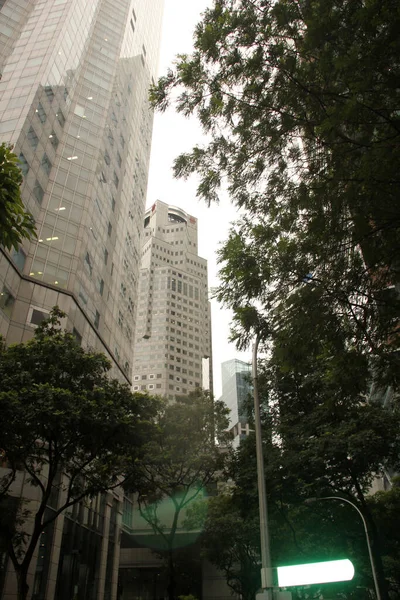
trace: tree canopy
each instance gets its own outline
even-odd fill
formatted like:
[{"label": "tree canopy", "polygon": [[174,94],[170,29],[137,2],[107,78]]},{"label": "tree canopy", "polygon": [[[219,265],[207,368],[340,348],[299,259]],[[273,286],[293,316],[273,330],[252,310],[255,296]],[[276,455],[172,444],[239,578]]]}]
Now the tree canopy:
[{"label": "tree canopy", "polygon": [[[400,61],[400,9],[394,0],[349,1],[329,0],[216,0],[196,28],[194,54],[178,56],[176,64],[150,91],[153,106],[165,111],[172,99],[177,110],[187,116],[196,115],[206,134],[206,142],[178,157],[173,165],[176,176],[185,178],[196,172],[200,177],[198,196],[211,204],[224,192],[244,211],[219,252],[221,284],[216,297],[234,311],[233,338],[242,349],[257,335],[265,354],[262,371],[264,423],[269,439],[266,458],[268,494],[285,509],[309,496],[341,494],[355,502],[363,513],[370,529],[383,598],[389,597],[382,560],[382,541],[366,495],[374,476],[399,463],[398,429],[399,423],[398,404],[394,393],[399,387],[400,185]],[[248,490],[254,475],[244,468],[234,479],[238,490]]]},{"label": "tree canopy", "polygon": [[[41,534],[61,513],[86,497],[91,497],[119,486],[127,476],[132,476],[135,463],[142,455],[142,451],[155,429],[154,421],[159,407],[159,401],[142,394],[132,393],[129,387],[108,377],[110,363],[103,354],[83,349],[72,334],[60,328],[60,319],[66,315],[55,307],[48,319],[36,328],[34,338],[26,343],[6,347],[3,342],[0,347],[0,409],[2,416],[0,427],[1,450],[9,468],[1,482],[3,499],[12,498],[12,484],[18,470],[25,471],[28,483],[38,489],[38,505],[27,509],[35,514],[27,514],[23,507],[16,521],[11,520],[7,535],[7,550],[16,572],[19,585],[19,600],[24,600],[27,593],[26,575]],[[51,500],[52,511],[47,510]],[[59,499],[54,505],[54,495]]]},{"label": "tree canopy", "polygon": [[394,287],[399,284],[399,129],[399,10],[395,0],[360,2],[276,0],[216,0],[196,28],[194,54],[178,56],[176,67],[161,78],[150,94],[154,105],[163,111],[168,105],[172,89],[181,92],[174,104],[180,113],[197,116],[210,141],[175,159],[175,176],[186,177],[195,172],[201,176],[197,195],[209,202],[217,201],[220,191],[226,189],[233,202],[247,210],[219,254],[223,267],[219,298],[236,311],[256,299],[264,314],[309,282],[316,300],[351,322],[355,343],[375,357],[376,370],[396,379],[398,360],[393,351],[398,345],[397,330],[399,303]]},{"label": "tree canopy", "polygon": [[[309,497],[342,496],[356,504],[366,518],[377,562],[384,562],[377,569],[387,577],[383,587],[397,593],[398,585],[397,569],[399,532],[393,525],[396,521],[395,512],[398,508],[398,489],[367,497],[371,476],[371,463],[385,462],[385,450],[396,438],[394,430],[398,425],[396,418],[392,428],[392,415],[379,407],[348,423],[339,419],[328,422],[313,415],[311,410],[305,415],[298,415],[299,404],[295,402],[291,412],[292,423],[297,417],[298,425],[285,431],[291,436],[281,441],[278,432],[286,430],[278,427],[275,414],[264,419],[263,428],[265,470],[271,543],[272,566],[345,558],[350,558],[355,566],[356,576],[352,582],[293,590],[294,598],[319,598],[321,594],[333,598],[362,599],[366,597],[366,590],[374,587],[362,521],[353,508],[336,500],[317,501],[310,505],[304,503]],[[209,499],[207,510],[200,503],[189,510],[189,523],[204,525],[201,540],[204,555],[224,573],[228,583],[235,592],[250,600],[260,586],[260,544],[255,441],[252,434],[241,446],[228,465],[225,473],[230,482],[218,496]],[[387,437],[382,424],[389,428]]]},{"label": "tree canopy", "polygon": [[25,237],[29,239],[35,235],[35,227],[33,219],[31,215],[25,211],[21,198],[20,187],[22,183],[22,174],[18,164],[18,158],[5,143],[0,145],[0,245],[5,246],[9,250],[14,247],[17,251],[19,245]]}]

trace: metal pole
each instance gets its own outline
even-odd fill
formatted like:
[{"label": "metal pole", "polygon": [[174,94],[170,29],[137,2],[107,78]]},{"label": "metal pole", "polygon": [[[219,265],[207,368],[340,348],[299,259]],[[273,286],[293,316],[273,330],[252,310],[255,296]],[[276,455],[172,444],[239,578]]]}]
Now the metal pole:
[{"label": "metal pole", "polygon": [[272,591],[273,585],[272,576],[270,546],[265,482],[261,427],[260,408],[258,389],[257,364],[257,354],[259,342],[259,337],[257,333],[254,344],[252,355],[252,377],[254,400],[255,422],[256,448],[258,487],[260,524],[261,562],[261,582],[262,588],[266,590],[266,600],[272,600],[273,596]]},{"label": "metal pole", "polygon": [[315,498],[316,501],[321,500],[337,500],[349,504],[357,511],[361,518],[363,523],[367,544],[369,556],[372,572],[374,583],[377,600],[381,600],[381,596],[379,588],[377,576],[370,542],[368,529],[367,524],[363,515],[359,508],[354,503],[347,499],[337,496],[332,496],[328,497]]}]

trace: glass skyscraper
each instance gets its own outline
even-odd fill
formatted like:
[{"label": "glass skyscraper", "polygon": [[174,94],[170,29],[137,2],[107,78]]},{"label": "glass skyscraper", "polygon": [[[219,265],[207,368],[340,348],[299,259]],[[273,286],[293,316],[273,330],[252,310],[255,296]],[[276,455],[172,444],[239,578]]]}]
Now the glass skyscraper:
[{"label": "glass skyscraper", "polygon": [[33,329],[55,304],[68,314],[65,325],[84,343],[106,353],[112,361],[115,375],[130,382],[140,259],[140,238],[143,220],[152,128],[152,114],[148,102],[148,89],[156,74],[163,7],[163,0],[1,0],[0,5],[0,142],[10,142],[19,158],[24,176],[21,197],[36,222],[38,239],[23,244],[17,252],[0,251],[0,332],[10,344],[30,339]]},{"label": "glass skyscraper", "polygon": [[[29,340],[36,326],[56,304],[67,314],[64,324],[82,343],[105,353],[113,363],[113,375],[130,382],[131,375],[143,223],[153,118],[148,102],[148,89],[156,74],[164,0],[0,0],[0,142],[11,143],[19,158],[24,178],[21,190],[24,203],[36,222],[38,238],[9,253],[0,247],[0,332],[9,344]],[[69,600],[73,598],[116,600],[123,496],[119,488],[105,495],[89,499],[62,514],[43,533],[28,576],[31,598]],[[0,552],[0,596],[6,600],[16,597],[16,581],[13,571]],[[13,496],[28,499],[32,508],[36,500],[35,491],[20,471],[10,492]],[[47,509],[57,509],[57,499]]]},{"label": "glass skyscraper", "polygon": [[241,440],[249,434],[248,416],[246,404],[252,391],[251,382],[251,365],[238,359],[232,359],[221,364],[222,380],[222,395],[220,399],[226,404],[230,411],[229,420],[229,429],[232,434],[234,447],[237,447]]}]

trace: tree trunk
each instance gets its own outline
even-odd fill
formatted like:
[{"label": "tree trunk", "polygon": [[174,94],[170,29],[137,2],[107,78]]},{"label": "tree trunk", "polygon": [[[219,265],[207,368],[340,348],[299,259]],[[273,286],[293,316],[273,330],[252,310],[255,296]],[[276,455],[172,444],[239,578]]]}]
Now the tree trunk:
[{"label": "tree trunk", "polygon": [[27,600],[29,590],[29,586],[27,582],[27,571],[19,569],[17,571],[16,569],[17,585],[17,594],[18,600]]},{"label": "tree trunk", "polygon": [[167,585],[168,600],[175,600],[176,583],[175,576],[175,572],[173,558],[173,550],[169,548],[168,555],[168,587]]}]

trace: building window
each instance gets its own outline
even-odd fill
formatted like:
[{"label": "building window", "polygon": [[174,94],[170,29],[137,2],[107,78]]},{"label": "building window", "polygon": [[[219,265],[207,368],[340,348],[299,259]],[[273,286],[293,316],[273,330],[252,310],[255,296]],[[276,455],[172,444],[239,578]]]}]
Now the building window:
[{"label": "building window", "polygon": [[38,145],[39,141],[39,139],[33,127],[31,126],[28,131],[27,136],[27,138],[31,147],[34,149],[36,149]]},{"label": "building window", "polygon": [[105,247],[104,252],[104,263],[106,266],[108,262],[108,258],[109,254],[107,249]]},{"label": "building window", "polygon": [[27,320],[28,324],[35,326],[37,326],[41,324],[43,320],[47,319],[49,314],[49,312],[45,310],[32,307],[31,307],[28,312],[28,316]]},{"label": "building window", "polygon": [[65,123],[65,118],[61,110],[60,109],[58,113],[56,113],[56,117],[61,127],[64,127]]},{"label": "building window", "polygon": [[53,132],[49,135],[49,138],[53,147],[56,149],[57,149],[59,142],[57,135]]},{"label": "building window", "polygon": [[81,345],[82,341],[82,336],[76,328],[74,326],[72,333],[72,334],[75,338],[78,344]]},{"label": "building window", "polygon": [[19,248],[17,252],[14,248],[11,254],[12,260],[21,271],[23,270],[25,265],[26,259],[26,255],[22,248]]},{"label": "building window", "polygon": [[46,96],[50,103],[52,102],[54,98],[54,94],[53,90],[51,86],[46,86],[45,89]]},{"label": "building window", "polygon": [[44,195],[44,191],[37,179],[35,185],[33,189],[33,195],[39,204],[43,204],[42,203]]},{"label": "building window", "polygon": [[47,117],[47,116],[41,103],[39,103],[37,109],[36,108],[36,113],[38,116],[39,120],[43,123],[46,121]]},{"label": "building window", "polygon": [[92,266],[90,256],[88,252],[85,254],[84,265],[89,275],[92,276]]},{"label": "building window", "polygon": [[112,230],[112,225],[109,221],[108,226],[108,236],[111,236]]},{"label": "building window", "polygon": [[96,310],[95,314],[94,323],[95,327],[98,328],[99,328],[100,317],[100,313]]},{"label": "building window", "polygon": [[46,174],[49,175],[52,167],[52,164],[49,159],[46,153],[44,153],[44,154],[41,161],[41,165]]},{"label": "building window", "polygon": [[9,317],[11,316],[12,308],[14,304],[15,300],[14,296],[11,293],[6,286],[3,286],[2,292],[0,294],[0,309]]},{"label": "building window", "polygon": [[114,170],[113,179],[114,185],[115,185],[117,189],[119,185],[119,179],[115,171]]},{"label": "building window", "polygon": [[106,149],[106,151],[104,153],[104,159],[107,165],[109,166],[111,162],[111,160],[109,154]]},{"label": "building window", "polygon": [[122,163],[122,159],[120,154],[121,153],[117,152],[117,162],[119,167],[121,167]]},{"label": "building window", "polygon": [[28,163],[24,155],[21,152],[18,158],[21,171],[23,176],[26,176],[28,173],[30,168]]},{"label": "building window", "polygon": [[114,146],[114,138],[110,129],[109,128],[107,136],[110,144],[112,146]]}]

